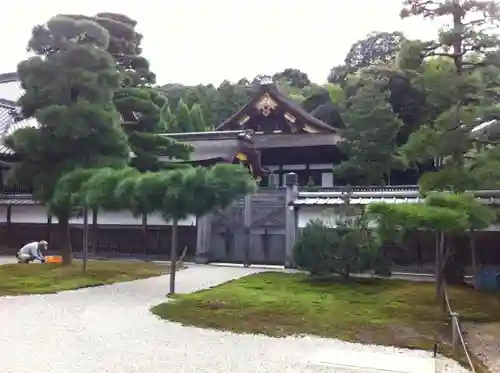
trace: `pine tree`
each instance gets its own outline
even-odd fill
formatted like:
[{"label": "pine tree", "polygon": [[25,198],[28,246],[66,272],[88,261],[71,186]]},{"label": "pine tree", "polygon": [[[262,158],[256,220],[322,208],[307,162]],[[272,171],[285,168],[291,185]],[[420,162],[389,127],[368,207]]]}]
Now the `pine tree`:
[{"label": "pine tree", "polygon": [[[156,75],[150,70],[149,62],[142,54],[141,43],[143,36],[136,31],[137,22],[125,15],[114,13],[100,13],[94,16],[68,14],[55,17],[51,20],[52,28],[49,24],[36,26],[36,34],[39,40],[32,51],[40,55],[47,55],[61,46],[59,40],[69,40],[73,43],[94,45],[100,48],[105,48],[113,57],[120,75],[120,85],[115,94],[113,101],[122,118],[123,127],[129,138],[129,144],[134,155],[130,164],[141,171],[153,171],[170,166],[159,161],[157,156],[166,156],[173,159],[188,159],[191,147],[164,136],[159,136],[166,124],[161,123],[162,115],[162,108],[167,104],[167,100],[163,94],[152,86],[156,83]],[[103,36],[94,32],[86,32],[99,28]],[[82,29],[82,25],[86,25],[86,29]],[[101,40],[104,36],[105,45]]]},{"label": "pine tree", "polygon": [[[130,150],[127,143],[127,137],[120,124],[120,117],[113,104],[113,97],[120,84],[120,77],[116,69],[114,60],[106,50],[108,40],[107,33],[98,25],[84,21],[76,23],[63,17],[48,20],[47,25],[35,27],[29,42],[29,49],[35,51],[46,50],[46,57],[35,56],[18,64],[18,75],[25,92],[19,101],[24,117],[35,117],[39,124],[39,128],[27,128],[16,131],[6,142],[21,157],[21,161],[12,170],[13,176],[18,182],[31,184],[34,190],[34,197],[49,207],[50,213],[57,217],[61,231],[61,247],[64,263],[69,264],[72,258],[71,245],[69,238],[69,219],[74,212],[71,203],[53,203],[54,192],[59,179],[65,174],[79,168],[110,167],[123,167],[129,160]],[[74,41],[82,35],[91,35],[97,44]],[[58,30],[73,37],[49,39]],[[95,48],[96,44],[102,48]]]},{"label": "pine tree", "polygon": [[347,99],[344,120],[347,126],[342,132],[343,141],[339,146],[348,159],[335,167],[334,171],[342,177],[351,180],[355,180],[359,183],[374,185],[383,185],[389,178],[391,170],[397,165],[395,156],[396,148],[396,137],[402,125],[400,121],[394,114],[385,94],[377,86],[367,85],[360,88],[355,95]]}]

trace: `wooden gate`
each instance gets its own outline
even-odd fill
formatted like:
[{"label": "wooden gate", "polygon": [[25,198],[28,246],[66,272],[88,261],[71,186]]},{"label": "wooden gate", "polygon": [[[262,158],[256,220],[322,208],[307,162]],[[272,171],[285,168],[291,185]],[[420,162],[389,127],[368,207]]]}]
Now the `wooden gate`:
[{"label": "wooden gate", "polygon": [[285,260],[285,227],[286,199],[284,190],[261,191],[254,195],[240,200],[225,210],[217,210],[212,214],[211,231],[211,240],[209,256],[209,261],[250,264],[270,264],[283,265]]}]

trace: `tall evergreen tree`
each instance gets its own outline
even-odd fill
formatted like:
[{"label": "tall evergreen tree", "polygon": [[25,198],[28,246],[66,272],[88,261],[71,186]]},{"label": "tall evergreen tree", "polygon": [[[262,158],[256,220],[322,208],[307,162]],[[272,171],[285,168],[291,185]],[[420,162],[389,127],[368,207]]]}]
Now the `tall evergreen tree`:
[{"label": "tall evergreen tree", "polygon": [[404,151],[410,160],[433,160],[440,171],[433,177],[434,187],[438,187],[440,182],[450,186],[450,173],[458,174],[455,180],[459,183],[452,188],[459,191],[468,188],[471,184],[462,182],[468,179],[466,156],[473,144],[470,134],[471,129],[481,121],[500,115],[495,98],[500,87],[497,82],[490,87],[485,83],[484,74],[486,68],[500,66],[499,39],[491,30],[499,24],[500,9],[496,1],[454,0],[436,0],[432,1],[414,0],[406,0],[401,13],[401,17],[420,16],[430,20],[439,17],[448,18],[450,26],[441,30],[436,40],[424,43],[414,43],[404,50],[400,57],[400,62],[405,66],[410,59],[420,63],[413,64],[418,75],[418,83],[426,95],[427,107],[426,124],[410,136],[408,143],[404,146]]},{"label": "tall evergreen tree", "polygon": [[86,24],[106,31],[108,42],[105,47],[115,60],[117,69],[121,78],[120,86],[116,91],[113,101],[121,115],[124,129],[128,136],[130,146],[134,155],[131,165],[142,171],[157,170],[169,165],[158,162],[158,156],[162,155],[174,159],[188,159],[191,147],[164,136],[158,136],[165,126],[161,121],[162,117],[161,113],[162,109],[167,103],[166,97],[159,91],[152,86],[156,83],[156,76],[150,69],[149,62],[142,54],[141,43],[143,36],[136,30],[137,22],[125,15],[114,13],[100,13],[94,16],[90,16],[70,14],[58,16],[57,19],[62,19],[69,27],[48,29],[45,25],[37,26],[38,33],[42,34],[46,40],[42,48],[33,48],[35,52],[41,55],[46,55],[57,48],[57,42],[60,38],[67,39],[73,39],[75,43],[90,43],[102,48],[102,43],[91,33],[79,33],[76,37],[71,34],[71,29],[80,24]]},{"label": "tall evergreen tree", "polygon": [[397,143],[396,137],[402,125],[401,121],[396,117],[384,93],[376,85],[367,85],[360,88],[355,95],[347,99],[344,118],[347,127],[341,132],[344,141],[340,144],[340,148],[348,159],[334,168],[335,172],[344,178],[350,180],[356,180],[358,184],[383,185],[389,180],[391,170],[396,166],[397,162],[395,155]]},{"label": "tall evergreen tree", "polygon": [[[73,206],[69,204],[52,203],[55,188],[61,176],[75,169],[107,166],[122,167],[128,162],[130,153],[126,136],[120,125],[120,117],[113,104],[113,97],[120,84],[120,77],[112,57],[106,50],[109,40],[107,32],[97,24],[85,21],[76,23],[63,17],[49,19],[46,25],[34,27],[28,48],[34,51],[46,50],[44,57],[33,57],[18,64],[18,75],[25,92],[19,101],[24,117],[36,117],[40,128],[28,128],[17,131],[7,140],[7,144],[21,157],[21,162],[12,169],[13,176],[18,182],[31,184],[34,189],[34,196],[50,207],[50,212],[57,217],[61,230],[61,248],[65,264],[70,264],[72,257],[69,236],[69,220],[73,212]],[[67,37],[54,38],[57,31],[62,31]],[[83,35],[91,35],[94,42],[88,43]]]},{"label": "tall evergreen tree", "polygon": [[206,126],[200,104],[194,104],[190,107],[181,98],[175,110],[172,110],[170,104],[164,107],[162,115],[162,122],[165,124],[164,131],[168,133],[180,133],[199,132],[203,132],[213,129]]},{"label": "tall evergreen tree", "polygon": [[[399,60],[403,65],[412,66],[427,97],[426,123],[409,137],[409,140],[402,150],[410,161],[433,161],[438,171],[426,174],[421,178],[420,187],[425,192],[436,190],[452,190],[458,192],[487,185],[500,184],[500,172],[490,173],[494,168],[482,164],[472,172],[475,167],[468,157],[475,144],[470,133],[473,127],[483,120],[499,116],[500,112],[496,102],[500,86],[497,81],[486,84],[485,71],[491,68],[496,69],[500,66],[499,40],[494,30],[499,24],[500,9],[497,1],[461,0],[405,0],[401,13],[401,17],[421,16],[425,19],[445,18],[449,26],[441,29],[437,38],[430,42],[421,42],[409,44],[401,53]],[[449,283],[463,283],[464,269],[460,262],[461,255],[451,255],[451,259],[445,263],[445,275]],[[479,175],[488,175],[488,180],[475,178]],[[483,161],[488,157],[477,157]],[[453,246],[452,250],[459,250]]]}]

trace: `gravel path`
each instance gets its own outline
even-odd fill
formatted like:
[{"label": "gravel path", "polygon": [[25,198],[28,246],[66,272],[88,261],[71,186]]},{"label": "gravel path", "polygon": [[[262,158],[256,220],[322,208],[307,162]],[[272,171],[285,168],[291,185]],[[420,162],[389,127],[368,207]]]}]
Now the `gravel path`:
[{"label": "gravel path", "polygon": [[[377,360],[390,361],[393,370],[404,365],[398,372],[413,372],[405,369],[430,360],[428,352],[402,350],[386,347],[368,346],[312,337],[279,339],[256,335],[238,335],[230,333],[182,326],[177,324],[160,320],[149,312],[149,307],[164,301],[168,283],[168,276],[49,295],[38,295],[0,298],[0,373],[65,373],[69,372],[88,373],[153,373],[157,372],[278,373],[283,372],[320,373],[324,372],[347,373],[372,373],[374,370],[333,367],[331,359],[337,357],[336,364],[356,360],[361,363]],[[218,284],[259,271],[254,269],[208,266],[191,266],[178,273],[178,292],[190,292]],[[455,373],[466,372],[453,363],[447,371]],[[418,373],[435,373],[429,369]]]},{"label": "gravel path", "polygon": [[0,256],[0,265],[5,264],[17,263],[16,262],[16,257],[12,256]]},{"label": "gravel path", "polygon": [[464,325],[466,333],[465,339],[470,350],[483,361],[483,363],[487,366],[491,373],[500,373],[500,323],[484,324],[471,324],[465,323]]}]

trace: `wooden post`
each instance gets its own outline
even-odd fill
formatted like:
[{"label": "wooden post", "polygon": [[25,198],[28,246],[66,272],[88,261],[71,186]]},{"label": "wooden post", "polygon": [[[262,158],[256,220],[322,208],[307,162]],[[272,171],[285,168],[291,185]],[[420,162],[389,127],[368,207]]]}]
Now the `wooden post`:
[{"label": "wooden post", "polygon": [[147,237],[147,228],[148,218],[147,220],[148,215],[146,214],[142,214],[142,223],[141,221],[142,228],[141,232],[144,246],[144,250],[143,252],[145,258],[147,255],[147,246],[148,242]]},{"label": "wooden post", "polygon": [[285,175],[286,187],[286,220],[285,243],[285,268],[292,268],[294,264],[293,252],[296,240],[296,234],[297,224],[295,210],[291,204],[296,198],[298,194],[298,177],[296,173],[289,173]]},{"label": "wooden post", "polygon": [[175,294],[175,284],[177,257],[177,253],[178,237],[177,239],[178,231],[178,219],[172,219],[172,228],[171,245],[170,276],[169,291],[169,295]]},{"label": "wooden post", "polygon": [[97,209],[93,209],[92,214],[92,234],[93,238],[92,247],[92,256],[95,257],[98,251],[99,243],[99,239],[98,224],[97,220],[98,216],[98,211]]},{"label": "wooden post", "polygon": [[11,231],[12,215],[12,205],[9,204],[8,206],[7,204],[6,221],[7,243],[8,248],[10,249],[10,247],[12,244],[12,239],[13,235]]},{"label": "wooden post", "polygon": [[251,263],[250,262],[251,228],[251,222],[252,200],[252,196],[253,195],[249,194],[245,196],[244,203],[243,217],[244,235],[245,239],[244,240],[244,266],[249,267]]},{"label": "wooden post", "polygon": [[82,267],[83,273],[87,273],[88,255],[88,234],[89,230],[88,217],[88,209],[86,206],[83,210],[83,243],[82,248],[83,260]]},{"label": "wooden post", "polygon": [[196,226],[197,228],[197,238],[196,249],[195,262],[199,264],[206,264],[209,262],[209,258],[211,238],[211,234],[212,214],[211,213],[198,217]]},{"label": "wooden post", "polygon": [[460,333],[459,329],[458,318],[458,313],[454,312],[451,313],[452,321],[452,350],[453,356],[457,356],[459,350],[460,340],[459,333]]},{"label": "wooden post", "polygon": [[51,240],[51,233],[52,217],[49,213],[47,216],[47,239],[46,239],[50,244]]}]

